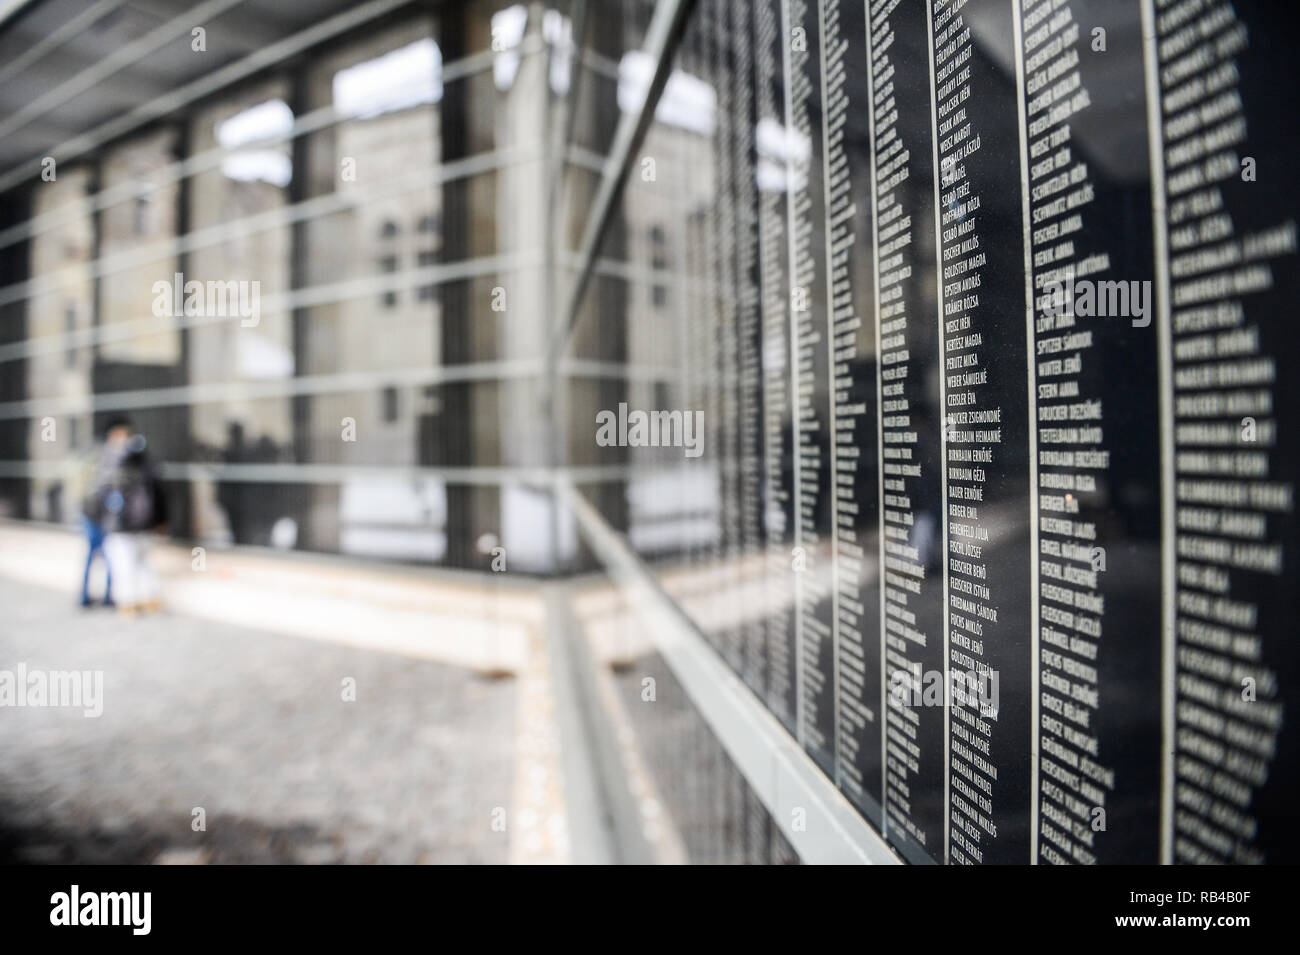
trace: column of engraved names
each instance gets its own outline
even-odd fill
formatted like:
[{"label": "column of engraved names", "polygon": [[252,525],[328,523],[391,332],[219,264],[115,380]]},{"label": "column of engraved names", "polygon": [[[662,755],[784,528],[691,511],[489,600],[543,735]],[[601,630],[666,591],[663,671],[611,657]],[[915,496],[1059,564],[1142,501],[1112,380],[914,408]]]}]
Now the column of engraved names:
[{"label": "column of engraved names", "polygon": [[[718,369],[713,269],[717,244],[710,210],[689,209],[685,209],[686,295],[690,317],[685,363],[689,370],[692,397],[687,407],[702,409],[707,435],[719,412],[717,379]],[[699,625],[709,642],[721,653],[720,633],[715,623],[704,610],[705,597],[717,590],[716,580],[720,566],[719,538],[716,532],[691,537],[689,545],[692,560],[691,575],[695,582],[690,587]],[[697,482],[718,481],[718,446],[706,440],[703,455],[685,464]],[[712,168],[715,145],[711,138],[692,137],[684,147],[688,155],[684,168]],[[697,74],[702,74],[707,61],[704,50],[706,38],[702,29],[691,29],[683,41],[683,61],[691,64]],[[721,528],[720,500],[715,493],[708,502],[707,524]]]},{"label": "column of engraved names", "polygon": [[879,719],[883,680],[880,662],[880,599],[878,577],[879,491],[876,461],[877,432],[874,316],[871,311],[873,274],[868,214],[871,166],[867,109],[865,10],[861,0],[822,0],[823,80],[828,303],[831,317],[834,438],[835,554],[837,685],[837,758],[841,784],[852,801],[878,825],[881,820],[881,739]]},{"label": "column of engraved names", "polygon": [[1261,833],[1260,796],[1279,762],[1285,678],[1276,668],[1291,652],[1293,621],[1296,574],[1283,542],[1294,541],[1295,453],[1282,445],[1286,431],[1278,425],[1292,412],[1279,373],[1279,351],[1292,343],[1276,319],[1296,300],[1297,233],[1294,211],[1295,186],[1243,181],[1242,157],[1248,152],[1277,171],[1294,163],[1293,144],[1279,137],[1279,125],[1257,111],[1248,124],[1249,106],[1264,107],[1242,83],[1253,64],[1242,63],[1252,35],[1267,25],[1246,23],[1229,2],[1209,0],[1203,3],[1156,3],[1156,34],[1160,73],[1172,335],[1176,504],[1175,725],[1170,861],[1181,863],[1256,863],[1269,861],[1293,827],[1287,818],[1279,831]]},{"label": "column of engraved names", "polygon": [[[1139,160],[1146,159],[1143,98],[1113,99],[1093,108],[1092,85],[1105,70],[1107,90],[1142,89],[1142,58],[1093,54],[1082,31],[1097,24],[1110,33],[1110,45],[1140,49],[1140,25],[1135,18],[1099,21],[1100,10],[1089,6],[1086,25],[1076,18],[1074,4],[1051,0],[1024,0],[1021,8],[1019,64],[1023,72],[1029,227],[1028,243],[1032,276],[1037,502],[1036,553],[1039,597],[1037,667],[1037,859],[1052,863],[1109,861],[1101,849],[1108,839],[1125,861],[1151,860],[1156,822],[1148,809],[1159,785],[1158,765],[1159,605],[1159,530],[1151,506],[1127,506],[1143,488],[1159,487],[1155,329],[1137,327],[1124,315],[1100,316],[1084,303],[1095,282],[1150,289],[1153,272],[1151,233],[1140,228],[1151,193],[1128,184],[1147,174],[1147,164],[1137,161],[1125,179],[1089,161],[1089,144],[1109,123],[1131,131],[1126,149]],[[1124,647],[1106,641],[1107,629],[1123,625]],[[1107,824],[1107,814],[1123,811],[1123,824]],[[1115,760],[1128,760],[1120,781]],[[1110,17],[1123,17],[1126,11],[1107,7]]]},{"label": "column of engraved names", "polygon": [[[1078,329],[1064,302],[1055,303],[1059,315],[1042,314],[1040,301],[1035,317],[1038,386],[1040,625],[1041,670],[1040,757],[1040,857],[1047,861],[1095,862],[1089,825],[1092,807],[1106,808],[1113,770],[1098,762],[1098,740],[1089,732],[1095,701],[1073,699],[1071,679],[1078,677],[1086,684],[1098,651],[1104,605],[1091,564],[1097,524],[1080,504],[1096,489],[1095,471],[1106,469],[1109,456],[1101,423],[1102,397],[1081,394],[1079,377],[1093,344],[1093,331]],[[1024,45],[1030,173],[1030,203],[1035,270],[1033,288],[1037,300],[1048,283],[1099,272],[1109,265],[1104,253],[1079,262],[1070,236],[1086,228],[1084,214],[1093,194],[1085,163],[1072,152],[1069,117],[1091,104],[1078,70],[1080,28],[1068,6],[1052,16],[1052,2],[1024,3]]]},{"label": "column of engraved names", "polygon": [[763,605],[766,624],[765,693],[766,704],[789,729],[794,727],[794,593],[792,561],[793,540],[792,441],[789,305],[790,299],[787,272],[786,192],[788,185],[783,99],[784,81],[781,64],[787,41],[781,29],[780,0],[760,0],[756,12],[756,106],[761,130],[758,174],[762,325],[764,533],[767,545],[766,566],[767,589]]},{"label": "column of engraved names", "polygon": [[716,338],[718,402],[719,417],[712,424],[717,455],[719,481],[720,541],[716,593],[728,594],[731,611],[720,621],[719,640],[725,660],[739,674],[743,672],[742,624],[736,613],[743,602],[735,598],[740,592],[740,545],[741,499],[739,480],[739,431],[742,426],[739,401],[740,373],[738,344],[739,290],[737,279],[738,215],[735,190],[736,171],[743,161],[736,148],[734,86],[736,77],[731,49],[735,35],[728,21],[729,5],[712,1],[701,5],[697,13],[707,26],[710,83],[717,97],[714,149],[715,189],[711,211],[714,230],[714,256],[711,268],[712,286],[717,290],[715,319],[710,322]]},{"label": "column of engraved names", "polygon": [[731,33],[735,47],[732,60],[735,86],[734,143],[740,174],[735,177],[737,228],[736,300],[739,311],[737,326],[739,363],[738,400],[740,419],[738,445],[738,487],[740,495],[739,578],[744,592],[741,660],[744,679],[757,693],[763,693],[766,651],[765,622],[752,595],[763,592],[763,496],[761,486],[762,462],[762,345],[758,259],[758,203],[756,171],[754,64],[752,8],[749,4],[731,6]]},{"label": "column of engraved names", "polygon": [[949,694],[949,861],[954,863],[1025,862],[1030,857],[1026,829],[1028,774],[1022,767],[1029,738],[1030,560],[1027,492],[1026,323],[1005,321],[1002,306],[1025,301],[1021,193],[1005,173],[1019,163],[1016,91],[998,67],[973,45],[968,15],[1011,35],[1011,6],[999,0],[931,0],[938,165],[940,308],[944,349]]},{"label": "column of engraved names", "polygon": [[884,671],[886,691],[884,791],[886,834],[911,862],[943,858],[944,718],[942,705],[918,706],[909,690],[944,672],[940,586],[934,582],[941,558],[941,496],[937,430],[938,394],[927,394],[927,378],[939,356],[934,297],[927,296],[922,277],[933,267],[933,251],[918,251],[917,234],[934,228],[927,15],[923,6],[877,0],[868,6],[868,16],[877,308],[881,392],[880,396]]},{"label": "column of engraved names", "polygon": [[824,265],[819,45],[818,14],[806,0],[789,0],[790,23],[800,32],[792,35],[789,78],[790,126],[796,140],[806,145],[792,161],[793,178],[790,195],[790,221],[792,300],[796,337],[795,359],[796,473],[801,570],[797,579],[799,640],[800,724],[806,749],[826,773],[834,774],[832,537],[829,453],[830,417],[827,369],[828,342],[822,281]]}]

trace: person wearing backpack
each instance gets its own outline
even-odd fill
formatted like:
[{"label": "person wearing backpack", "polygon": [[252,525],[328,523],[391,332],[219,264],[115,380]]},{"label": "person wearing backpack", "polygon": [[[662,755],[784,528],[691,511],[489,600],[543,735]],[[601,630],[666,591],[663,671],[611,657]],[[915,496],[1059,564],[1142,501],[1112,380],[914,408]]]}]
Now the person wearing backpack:
[{"label": "person wearing backpack", "polygon": [[130,421],[123,417],[116,417],[109,420],[103,431],[103,444],[94,452],[83,459],[80,474],[81,485],[86,492],[83,498],[81,521],[87,544],[87,553],[84,567],[80,602],[82,607],[92,607],[95,602],[90,595],[90,578],[96,557],[101,557],[105,563],[106,575],[103,605],[109,607],[115,606],[112,594],[112,572],[104,546],[106,532],[102,523],[105,515],[103,509],[105,487],[112,470],[122,455],[132,434]]},{"label": "person wearing backpack", "polygon": [[104,532],[103,548],[114,584],[117,605],[126,614],[157,610],[161,605],[157,576],[149,561],[151,532],[162,530],[166,523],[166,504],[161,482],[146,452],[147,439],[140,433],[131,433],[128,424],[124,441],[120,432],[107,442],[95,477],[94,502],[94,519]]}]

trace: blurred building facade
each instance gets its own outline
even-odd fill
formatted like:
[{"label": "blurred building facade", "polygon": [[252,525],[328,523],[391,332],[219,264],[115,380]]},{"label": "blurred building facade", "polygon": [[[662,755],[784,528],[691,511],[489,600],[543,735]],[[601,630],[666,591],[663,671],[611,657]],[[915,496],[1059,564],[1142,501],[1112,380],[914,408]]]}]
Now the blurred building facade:
[{"label": "blurred building facade", "polygon": [[[4,256],[0,508],[10,517],[70,524],[79,511],[78,463],[109,418],[125,413],[147,437],[177,504],[172,534],[200,542],[273,546],[465,567],[485,567],[492,546],[506,546],[516,569],[547,573],[574,554],[559,555],[548,481],[567,462],[552,449],[551,397],[556,369],[545,360],[567,237],[583,217],[586,185],[556,189],[566,165],[600,170],[599,142],[567,148],[561,138],[575,129],[566,94],[574,83],[607,103],[584,103],[582,125],[613,128],[617,58],[575,57],[571,13],[564,5],[481,3],[306,4],[288,14],[269,4],[224,4],[196,49],[183,4],[109,10],[62,43],[63,58],[20,59],[21,47],[72,22],[80,6],[56,1],[32,7],[1,40],[19,61],[5,110],[19,115],[27,87],[66,88],[88,71],[114,65],[104,82],[23,126],[55,164],[44,178],[20,139],[8,151],[0,255]],[[155,282],[211,288],[256,292],[257,320],[201,308],[157,311]],[[160,114],[118,135],[96,135],[115,118],[141,108]],[[587,25],[622,42],[623,10],[612,6]],[[153,38],[136,63],[113,63],[119,49]],[[144,90],[170,72],[175,105],[165,87],[150,101]]]}]

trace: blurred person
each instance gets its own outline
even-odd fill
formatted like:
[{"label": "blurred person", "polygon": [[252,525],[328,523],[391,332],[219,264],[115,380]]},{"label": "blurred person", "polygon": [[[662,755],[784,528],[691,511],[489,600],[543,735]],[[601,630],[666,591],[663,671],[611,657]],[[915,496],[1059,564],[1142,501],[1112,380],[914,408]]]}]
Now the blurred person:
[{"label": "blurred person", "polygon": [[109,607],[115,606],[112,596],[112,575],[103,546],[105,535],[102,527],[84,512],[81,517],[82,530],[87,542],[87,553],[84,567],[80,601],[82,607],[92,607],[95,602],[90,595],[90,577],[96,556],[103,558],[105,566],[105,581],[103,605]]},{"label": "blurred person", "polygon": [[160,480],[146,453],[146,439],[123,420],[111,425],[94,479],[93,518],[104,534],[102,546],[116,590],[116,604],[125,613],[157,610],[161,605],[157,574],[149,563],[150,532],[161,532],[166,524],[166,503]]},{"label": "blurred person", "polygon": [[83,607],[92,606],[94,602],[90,595],[90,578],[96,555],[103,559],[106,572],[104,606],[115,606],[112,596],[112,570],[104,549],[105,531],[101,520],[103,516],[103,490],[116,463],[121,457],[132,434],[132,429],[128,418],[117,417],[109,420],[103,432],[103,444],[88,456],[83,471],[83,483],[87,491],[83,500],[81,523],[87,543],[87,554],[85,562],[80,602]]}]

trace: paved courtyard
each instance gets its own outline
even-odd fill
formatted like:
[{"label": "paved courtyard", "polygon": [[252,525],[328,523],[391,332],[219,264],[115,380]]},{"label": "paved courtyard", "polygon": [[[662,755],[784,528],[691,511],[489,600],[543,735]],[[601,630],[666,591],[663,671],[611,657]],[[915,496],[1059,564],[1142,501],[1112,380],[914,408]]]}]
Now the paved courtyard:
[{"label": "paved courtyard", "polygon": [[[510,818],[516,775],[518,681],[432,661],[170,614],[127,621],[109,610],[76,608],[67,594],[0,576],[0,670],[102,670],[103,714],[96,719],[70,708],[0,706],[0,862],[417,863],[508,862],[509,834],[492,827],[500,808]],[[355,702],[344,701],[344,679],[355,680]],[[196,809],[202,809],[206,830],[195,831]]]}]

